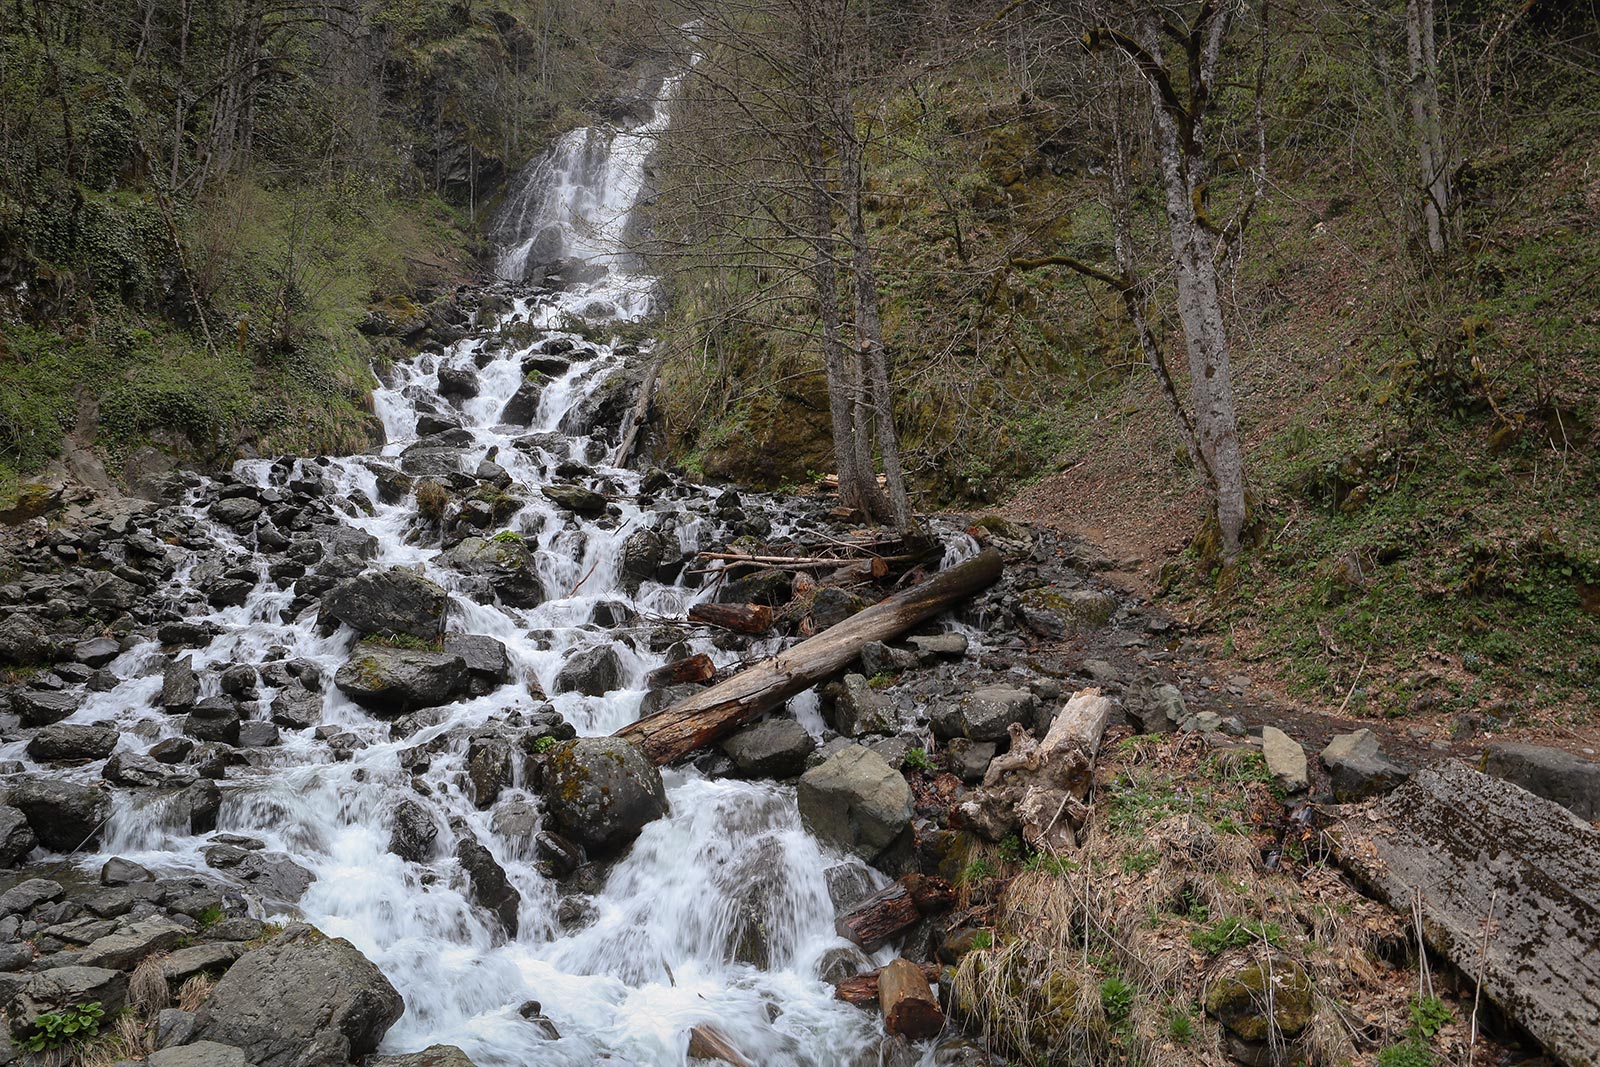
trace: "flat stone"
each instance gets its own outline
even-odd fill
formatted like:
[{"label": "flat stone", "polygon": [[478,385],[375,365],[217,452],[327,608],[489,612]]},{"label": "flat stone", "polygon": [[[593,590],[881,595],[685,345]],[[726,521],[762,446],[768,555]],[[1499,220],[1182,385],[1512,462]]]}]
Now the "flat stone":
[{"label": "flat stone", "polygon": [[163,975],[170,981],[181,981],[195,974],[225,970],[246,951],[241,943],[229,941],[215,941],[182,948],[172,952],[162,964]]},{"label": "flat stone", "polygon": [[166,1047],[148,1056],[144,1062],[148,1067],[251,1067],[245,1052],[239,1048],[213,1041],[200,1041],[190,1044]]},{"label": "flat stone", "polygon": [[822,840],[852,852],[871,862],[892,846],[909,825],[913,814],[913,797],[907,781],[879,755],[862,745],[848,744],[801,777],[798,788],[798,805],[803,822]]},{"label": "flat stone", "polygon": [[1562,805],[1579,817],[1592,822],[1600,817],[1600,763],[1585,760],[1565,751],[1545,746],[1513,743],[1494,743],[1485,748],[1483,770],[1490,775],[1513,783],[1537,795]]},{"label": "flat stone", "polygon": [[163,918],[153,918],[130,924],[119,932],[95,941],[86,948],[79,958],[79,965],[91,967],[105,967],[121,970],[131,969],[151,953],[169,949],[193,934],[191,930]]},{"label": "flat stone", "polygon": [[24,914],[39,904],[60,899],[64,892],[63,886],[55,881],[46,879],[34,878],[23,881],[0,895],[0,915]]},{"label": "flat stone", "polygon": [[1264,726],[1262,732],[1263,757],[1268,769],[1287,793],[1295,793],[1307,788],[1309,783],[1307,758],[1302,746],[1277,727]]}]

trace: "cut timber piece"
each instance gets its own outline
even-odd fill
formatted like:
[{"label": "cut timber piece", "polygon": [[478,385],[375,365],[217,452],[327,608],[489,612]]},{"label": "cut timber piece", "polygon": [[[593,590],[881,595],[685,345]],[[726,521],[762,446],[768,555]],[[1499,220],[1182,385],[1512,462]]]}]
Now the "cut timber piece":
[{"label": "cut timber piece", "polygon": [[861,647],[870,641],[889,641],[957,602],[993,584],[1001,574],[1001,556],[989,548],[973,558],[941,572],[917,586],[889,598],[800,643],[654,715],[623,727],[616,735],[638,743],[657,764],[671,762],[713,742],[797,694],[844,671],[859,655]]},{"label": "cut timber piece", "polygon": [[736,1049],[722,1032],[711,1024],[701,1024],[691,1028],[687,1054],[692,1059],[712,1060],[724,1062],[737,1067],[755,1067],[752,1063]]},{"label": "cut timber piece", "polygon": [[941,878],[918,873],[911,873],[901,877],[898,882],[909,891],[920,913],[926,916],[936,914],[953,907],[956,901],[956,894],[950,883]]},{"label": "cut timber piece", "polygon": [[647,685],[651,688],[659,688],[674,685],[708,682],[716,675],[716,668],[710,657],[702,652],[689,657],[669,663],[651,672],[647,677]]},{"label": "cut timber piece", "polygon": [[869,952],[875,951],[896,934],[921,919],[921,913],[911,892],[900,883],[892,883],[836,919],[836,932]]},{"label": "cut timber piece", "polygon": [[758,635],[764,633],[772,627],[772,608],[764,605],[737,604],[699,603],[691,606],[687,617],[690,622],[707,624],[739,632]]},{"label": "cut timber piece", "polygon": [[902,958],[890,962],[879,975],[879,1001],[887,1031],[912,1040],[922,1040],[934,1037],[944,1028],[944,1015],[926,977],[918,965]]},{"label": "cut timber piece", "polygon": [[[835,998],[858,1007],[876,1006],[879,1002],[879,977],[883,969],[879,968],[866,973],[845,978],[835,984]],[[941,968],[937,964],[928,963],[919,965],[924,977],[930,985],[939,980]]]},{"label": "cut timber piece", "polygon": [[1600,1067],[1600,832],[1556,804],[1451,760],[1418,773],[1386,797],[1349,809],[1329,832],[1337,862],[1354,878],[1403,915],[1413,910],[1414,891],[1420,886],[1424,936],[1431,948],[1447,957],[1556,1058],[1570,1067]]}]

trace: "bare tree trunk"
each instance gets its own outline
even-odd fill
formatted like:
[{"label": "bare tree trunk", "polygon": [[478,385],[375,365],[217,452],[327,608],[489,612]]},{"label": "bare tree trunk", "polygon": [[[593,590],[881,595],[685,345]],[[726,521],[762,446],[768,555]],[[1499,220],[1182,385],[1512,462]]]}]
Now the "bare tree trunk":
[{"label": "bare tree trunk", "polygon": [[915,524],[908,498],[894,421],[873,252],[865,228],[863,212],[862,153],[848,96],[839,110],[840,130],[842,185],[850,236],[855,302],[857,339],[865,370],[863,391],[871,406],[886,479],[888,513],[880,516],[892,521],[900,530],[910,532]]},{"label": "bare tree trunk", "polygon": [[1449,206],[1449,176],[1443,137],[1439,98],[1433,0],[1408,0],[1406,14],[1408,51],[1413,122],[1423,190],[1423,210],[1429,249],[1435,255],[1443,254],[1447,245],[1445,219]]},{"label": "bare tree trunk", "polygon": [[[1216,512],[1225,559],[1237,557],[1246,518],[1244,463],[1238,435],[1228,339],[1212,243],[1199,216],[1206,176],[1204,132],[1206,93],[1233,10],[1225,6],[1216,13],[1196,65],[1199,77],[1185,128],[1180,129],[1179,118],[1152,78],[1148,78],[1181,320],[1189,363],[1197,443],[1216,484]],[[1140,27],[1143,46],[1151,56],[1160,54],[1160,33],[1154,18],[1145,18]]]}]

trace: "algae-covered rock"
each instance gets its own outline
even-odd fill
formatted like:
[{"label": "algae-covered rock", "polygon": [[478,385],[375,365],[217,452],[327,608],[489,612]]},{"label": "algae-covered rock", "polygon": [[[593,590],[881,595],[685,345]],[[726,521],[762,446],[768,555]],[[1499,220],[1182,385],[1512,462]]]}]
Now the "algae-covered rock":
[{"label": "algae-covered rock", "polygon": [[609,737],[577,738],[557,744],[544,757],[544,795],[548,815],[558,833],[579,843],[593,855],[612,853],[632,842],[647,824],[668,813],[668,803],[660,772],[638,747],[625,740]]},{"label": "algae-covered rock", "polygon": [[1278,955],[1263,956],[1242,953],[1224,957],[1214,970],[1206,989],[1204,1000],[1206,1011],[1239,1037],[1251,1041],[1265,1040],[1274,1029],[1283,1037],[1295,1037],[1308,1025],[1313,1015],[1312,985],[1308,975],[1298,963]]}]

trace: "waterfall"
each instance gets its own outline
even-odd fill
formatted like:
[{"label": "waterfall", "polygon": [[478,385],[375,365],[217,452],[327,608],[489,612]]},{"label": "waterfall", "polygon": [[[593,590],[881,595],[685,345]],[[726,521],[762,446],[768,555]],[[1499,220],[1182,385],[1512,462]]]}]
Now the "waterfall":
[{"label": "waterfall", "polygon": [[[528,172],[506,212],[516,239],[500,260],[503,274],[520,278],[531,256],[583,259],[604,269],[581,285],[516,293],[507,310],[443,350],[398,364],[374,399],[390,441],[377,456],[241,462],[238,477],[277,490],[306,477],[329,483],[350,528],[376,540],[371,566],[413,566],[452,592],[450,629],[496,638],[509,652],[513,682],[440,709],[439,720],[404,739],[326,684],[317,728],[292,729],[227,772],[218,830],[254,838],[306,868],[314,880],[293,908],[267,907],[267,917],[303,917],[330,935],[350,939],[404,995],[405,1014],[384,1040],[385,1052],[411,1052],[436,1043],[459,1045],[479,1067],[686,1064],[689,1028],[712,1022],[752,1061],[770,1067],[840,1067],[877,1060],[880,1020],[834,999],[822,972],[831,955],[855,951],[835,933],[827,871],[844,867],[855,880],[882,878],[822,846],[801,827],[792,785],[708,779],[692,770],[666,772],[671,814],[650,825],[598,885],[581,890],[554,882],[527,854],[531,832],[498,833],[512,806],[538,820],[539,796],[515,782],[490,810],[477,810],[464,787],[469,731],[527,709],[532,691],[554,692],[556,676],[571,652],[607,644],[618,652],[619,687],[601,697],[562,692],[552,702],[580,734],[606,734],[637,717],[647,673],[668,659],[636,631],[596,624],[596,618],[680,616],[705,591],[676,582],[646,581],[634,591],[622,581],[621,551],[628,532],[662,524],[685,549],[699,548],[714,526],[668,497],[639,505],[640,476],[596,461],[608,450],[574,418],[627,357],[627,349],[561,330],[576,316],[602,320],[639,312],[643,279],[620,255],[620,238],[643,183],[645,161],[675,85],[669,78],[649,120],[628,130],[573,130]],[[419,422],[442,413],[460,425],[452,455],[469,472],[490,455],[527,493],[503,526],[524,536],[550,599],[526,610],[478,603],[462,575],[441,564],[435,539],[414,539],[415,500],[386,502],[377,478],[419,440]],[[191,658],[210,695],[227,665],[304,661],[330,679],[351,653],[353,632],[321,633],[312,609],[291,617],[295,579],[273,580],[257,546],[190,505],[186,519],[233,568],[249,568],[262,579],[243,604],[205,608],[206,567],[180,566],[170,596],[216,632]],[[120,685],[89,696],[73,721],[117,720],[125,752],[180,733],[181,720],[158,709],[160,651],[152,641],[125,652],[110,666]],[[132,808],[119,796],[119,811],[99,854],[78,859],[86,871],[119,854],[167,875],[209,872],[203,852],[208,844],[160,807]],[[514,937],[472,901],[449,843],[452,821],[477,836],[503,868],[522,900]],[[537,490],[564,464],[610,492],[620,514],[589,520],[563,513]],[[572,351],[572,364],[546,382],[530,426],[504,426],[501,412],[525,384],[524,361],[559,343]],[[388,851],[393,811],[402,800],[422,805],[440,829],[441,847],[423,862],[410,862]],[[742,655],[692,637],[686,647],[726,665]],[[442,393],[441,377],[472,376],[477,396]],[[518,1014],[529,1000],[538,1000],[553,1032]],[[329,727],[355,739],[337,754],[324,739]],[[420,769],[406,751],[430,742],[437,749]],[[264,710],[276,695],[264,676],[257,703]],[[96,764],[66,773],[98,778]],[[797,709],[815,722],[814,697]],[[13,744],[0,756],[27,759]]]}]

